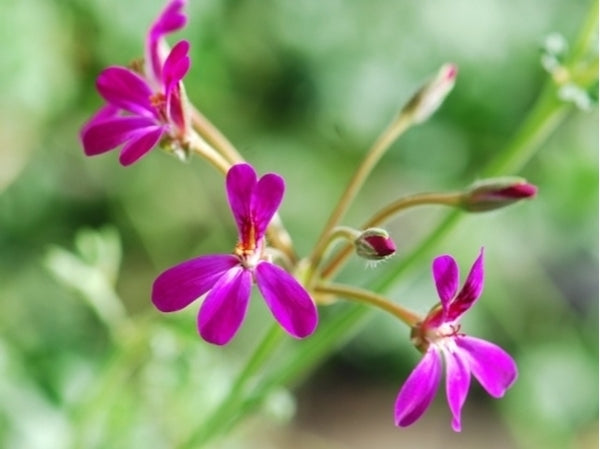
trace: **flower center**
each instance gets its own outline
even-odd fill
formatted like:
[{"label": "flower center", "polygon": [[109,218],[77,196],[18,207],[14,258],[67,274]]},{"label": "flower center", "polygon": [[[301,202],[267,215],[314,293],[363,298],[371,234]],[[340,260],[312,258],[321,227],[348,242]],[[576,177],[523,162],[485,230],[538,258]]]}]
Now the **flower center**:
[{"label": "flower center", "polygon": [[242,265],[247,268],[254,268],[262,258],[264,244],[261,238],[260,242],[256,240],[256,229],[251,219],[243,223],[241,229],[241,240],[236,245],[234,249],[234,254],[239,258]]},{"label": "flower center", "polygon": [[439,326],[428,327],[426,322],[420,323],[412,329],[411,336],[411,341],[420,351],[425,352],[431,344],[442,346],[454,340],[454,338],[460,335],[460,331],[461,325],[456,323],[444,323]]},{"label": "flower center", "polygon": [[161,122],[165,123],[167,122],[166,107],[166,96],[161,92],[157,92],[149,96],[149,99],[152,107],[155,109],[159,119]]}]

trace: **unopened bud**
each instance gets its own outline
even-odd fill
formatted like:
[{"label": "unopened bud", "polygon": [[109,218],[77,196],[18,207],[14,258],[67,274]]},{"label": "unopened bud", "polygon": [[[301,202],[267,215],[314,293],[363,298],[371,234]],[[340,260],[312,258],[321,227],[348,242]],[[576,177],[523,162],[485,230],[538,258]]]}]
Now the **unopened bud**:
[{"label": "unopened bud", "polygon": [[355,246],[357,255],[368,260],[382,260],[394,254],[396,250],[395,244],[386,231],[379,228],[369,228],[361,233],[355,241]]},{"label": "unopened bud", "polygon": [[412,115],[412,122],[418,124],[427,120],[440,106],[454,86],[456,77],[458,70],[454,64],[445,64],[440,69],[435,77],[419,89],[404,108],[403,112]]},{"label": "unopened bud", "polygon": [[512,204],[523,199],[533,198],[537,192],[537,187],[528,183],[523,178],[498,178],[480,181],[476,183],[466,191],[463,198],[462,207],[466,210],[472,212],[482,212],[501,208]]}]

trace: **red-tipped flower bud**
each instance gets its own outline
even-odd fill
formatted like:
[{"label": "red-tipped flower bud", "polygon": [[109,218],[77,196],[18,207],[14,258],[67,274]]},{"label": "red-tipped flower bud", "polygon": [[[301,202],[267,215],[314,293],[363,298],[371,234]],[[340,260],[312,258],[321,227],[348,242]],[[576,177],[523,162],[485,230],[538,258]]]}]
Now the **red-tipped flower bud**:
[{"label": "red-tipped flower bud", "polygon": [[404,108],[404,112],[412,115],[412,119],[413,123],[418,124],[427,120],[440,106],[454,86],[456,77],[458,70],[454,64],[445,64],[440,69],[435,77],[426,84],[415,94]]},{"label": "red-tipped flower bud", "polygon": [[466,191],[462,203],[462,207],[471,212],[482,212],[501,208],[512,204],[523,199],[533,198],[537,192],[537,187],[528,183],[523,178],[497,178],[481,181],[476,183]]},{"label": "red-tipped flower bud", "polygon": [[382,260],[394,254],[396,250],[395,244],[386,231],[379,228],[369,228],[361,233],[355,241],[355,246],[357,255],[368,260]]}]

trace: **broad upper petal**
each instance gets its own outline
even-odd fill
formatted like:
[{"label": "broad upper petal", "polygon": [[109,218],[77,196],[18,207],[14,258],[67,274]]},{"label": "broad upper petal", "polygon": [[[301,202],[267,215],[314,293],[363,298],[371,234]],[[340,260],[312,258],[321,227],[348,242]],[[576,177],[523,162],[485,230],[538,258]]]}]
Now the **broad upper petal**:
[{"label": "broad upper petal", "polygon": [[251,224],[251,200],[257,181],[257,177],[255,172],[251,165],[242,162],[231,167],[228,172],[226,178],[226,186],[229,204],[238,227],[240,231]]},{"label": "broad upper petal", "polygon": [[259,240],[264,234],[272,218],[282,201],[285,188],[285,184],[283,178],[277,174],[269,173],[260,178],[256,186],[252,200],[252,204],[251,208],[253,217],[255,221],[256,231],[256,239]]},{"label": "broad upper petal", "polygon": [[160,140],[165,131],[165,126],[154,126],[154,127],[146,129],[134,136],[132,138],[123,148],[118,159],[123,166],[127,166],[137,161],[154,147]]},{"label": "broad upper petal", "polygon": [[449,255],[442,255],[434,259],[432,266],[432,271],[434,282],[444,310],[446,310],[449,302],[454,298],[458,289],[459,281],[459,269],[453,257]]},{"label": "broad upper petal", "polygon": [[454,300],[450,302],[447,319],[449,321],[453,321],[457,319],[475,303],[480,296],[484,285],[483,249],[482,247],[479,255],[472,266],[463,286]]},{"label": "broad upper petal", "polygon": [[152,106],[150,98],[153,93],[147,83],[141,76],[126,68],[118,66],[113,66],[105,69],[101,72],[97,79],[96,84],[98,91],[103,98],[109,103],[120,108],[136,114],[148,116],[156,116],[156,112]]},{"label": "broad upper petal", "polygon": [[138,117],[134,116],[118,117],[103,119],[91,122],[84,126],[81,137],[85,153],[90,156],[100,154],[115,148],[134,137],[139,135],[140,131],[149,130],[157,127],[153,120],[145,117]]},{"label": "broad upper petal", "polygon": [[247,270],[241,267],[234,267],[221,276],[203,302],[200,309],[197,322],[199,333],[207,342],[219,345],[223,345],[229,342],[238,330],[247,312],[252,284],[252,274]]},{"label": "broad upper petal", "polygon": [[188,71],[190,67],[191,62],[188,54],[190,46],[189,41],[183,40],[176,44],[170,52],[164,64],[163,68],[162,77],[166,91],[165,93],[168,95],[173,85],[181,81]]},{"label": "broad upper petal", "polygon": [[240,263],[235,256],[220,254],[203,256],[186,261],[165,271],[157,277],[153,284],[152,293],[152,302],[161,312],[172,312],[182,309],[201,296],[214,286],[218,279],[226,272]]},{"label": "broad upper petal", "polygon": [[397,397],[395,405],[395,422],[397,426],[404,427],[411,425],[422,416],[433,400],[441,379],[442,365],[440,356],[434,347],[430,347],[419,363],[411,373],[402,387]]},{"label": "broad upper petal", "polygon": [[291,275],[281,268],[268,262],[261,262],[256,268],[255,274],[258,287],[274,317],[287,332],[297,338],[303,338],[313,333],[317,325],[318,319],[317,309],[312,299],[303,287]]},{"label": "broad upper petal", "polygon": [[187,16],[181,11],[185,5],[185,0],[172,0],[165,8],[151,27],[147,39],[147,63],[151,68],[153,77],[157,80],[161,79],[162,56],[161,41],[166,34],[176,31],[184,27],[187,21]]},{"label": "broad upper petal", "polygon": [[461,432],[461,411],[467,396],[470,384],[470,372],[466,366],[466,362],[462,360],[459,354],[449,351],[444,351],[446,366],[446,389],[448,405],[453,415],[452,424],[453,431]]},{"label": "broad upper petal", "polygon": [[467,362],[469,369],[485,390],[492,396],[496,398],[502,397],[517,379],[518,373],[517,367],[513,358],[499,346],[484,340],[468,336],[456,337],[456,345],[462,350],[460,356]]}]

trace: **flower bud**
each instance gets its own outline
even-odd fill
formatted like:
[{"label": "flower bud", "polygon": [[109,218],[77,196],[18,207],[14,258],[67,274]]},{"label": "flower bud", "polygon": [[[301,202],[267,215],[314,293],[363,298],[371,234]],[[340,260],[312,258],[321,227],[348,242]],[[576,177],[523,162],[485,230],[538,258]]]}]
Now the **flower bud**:
[{"label": "flower bud", "polygon": [[386,231],[379,228],[369,228],[361,233],[358,238],[354,241],[357,255],[368,260],[382,260],[394,254],[396,250],[395,244]]},{"label": "flower bud", "polygon": [[412,122],[418,124],[427,120],[440,106],[454,86],[456,77],[458,70],[454,64],[445,64],[440,69],[436,76],[426,84],[420,88],[407,104],[404,108],[403,112],[412,115]]},{"label": "flower bud", "polygon": [[483,212],[508,206],[523,199],[533,198],[537,192],[537,187],[528,183],[522,178],[511,177],[509,178],[498,178],[480,181],[474,184],[465,192],[461,206],[466,210],[472,212]]}]

